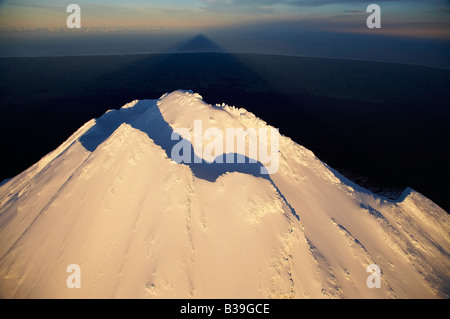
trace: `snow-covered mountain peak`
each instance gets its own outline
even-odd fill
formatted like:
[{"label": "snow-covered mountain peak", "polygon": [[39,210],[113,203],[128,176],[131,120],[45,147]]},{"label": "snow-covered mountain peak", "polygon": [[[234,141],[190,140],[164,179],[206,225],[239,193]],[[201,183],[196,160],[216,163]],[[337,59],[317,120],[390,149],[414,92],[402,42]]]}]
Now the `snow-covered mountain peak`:
[{"label": "snow-covered mountain peak", "polygon": [[[212,139],[204,135],[199,147],[194,139],[200,122],[203,132],[224,132],[228,129],[274,129],[245,109],[205,103],[199,94],[178,90],[155,100],[134,100],[118,110],[111,110],[98,119],[89,121],[59,147],[22,173],[0,186],[0,297],[12,297],[183,298],[425,298],[448,297],[450,289],[450,219],[448,214],[426,197],[409,188],[397,202],[373,194],[353,183],[318,159],[312,152],[284,136],[278,136],[277,171],[264,175],[261,169],[272,164],[248,153],[243,162],[226,162],[226,148],[207,161]],[[67,266],[74,264],[81,269],[81,288],[70,289],[67,284]],[[184,143],[183,154],[191,151],[190,162],[178,162],[173,150]],[[379,288],[368,283],[373,269],[380,269]],[[245,153],[236,146],[231,153],[234,159]],[[175,136],[182,128],[187,136]],[[270,138],[265,146],[275,146]],[[244,144],[247,148],[251,143],[247,137]]]}]

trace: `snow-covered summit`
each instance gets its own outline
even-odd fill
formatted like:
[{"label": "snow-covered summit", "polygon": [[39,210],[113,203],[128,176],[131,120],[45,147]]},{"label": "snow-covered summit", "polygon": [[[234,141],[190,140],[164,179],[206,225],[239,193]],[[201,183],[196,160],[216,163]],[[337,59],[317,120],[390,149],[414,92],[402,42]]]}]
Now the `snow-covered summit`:
[{"label": "snow-covered summit", "polygon": [[[101,117],[88,122],[59,147],[22,173],[0,187],[0,297],[18,297],[177,298],[418,298],[448,297],[450,293],[450,219],[447,213],[421,194],[409,188],[397,202],[377,196],[353,183],[322,162],[310,151],[284,136],[279,136],[279,170],[271,175],[260,174],[259,167],[267,165],[249,155],[244,163],[208,163],[202,158],[211,140],[205,139],[200,147],[193,149],[193,159],[200,159],[200,163],[178,163],[171,151],[178,141],[171,139],[173,133],[183,129],[193,137],[196,133],[195,121],[201,121],[203,130],[216,129],[220,132],[230,128],[246,130],[271,128],[268,124],[244,109],[205,103],[199,94],[179,90],[155,100],[136,100],[117,110],[110,110]],[[80,265],[81,273],[81,288],[68,288],[66,268],[72,264]],[[375,264],[381,269],[380,288],[367,287],[368,266]]]}]

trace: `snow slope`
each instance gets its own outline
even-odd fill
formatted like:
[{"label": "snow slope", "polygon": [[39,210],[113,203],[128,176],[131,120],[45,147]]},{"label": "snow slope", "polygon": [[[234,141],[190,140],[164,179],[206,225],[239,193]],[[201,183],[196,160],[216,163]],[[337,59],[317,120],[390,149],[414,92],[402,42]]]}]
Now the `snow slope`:
[{"label": "snow slope", "polygon": [[[394,202],[375,195],[349,181],[315,157],[313,153],[284,136],[280,136],[280,163],[278,172],[269,176],[258,174],[260,163],[222,166],[211,164],[186,165],[176,163],[169,152],[174,143],[168,137],[175,128],[193,128],[194,120],[202,120],[204,128],[269,128],[267,124],[244,109],[206,104],[199,95],[188,91],[176,91],[157,100],[134,101],[85,124],[57,149],[28,169],[0,187],[0,297],[9,298],[354,298],[448,298],[450,293],[450,220],[448,214],[428,199],[411,189],[407,189],[399,200]],[[77,263],[81,270],[81,288],[68,289],[66,266]],[[380,288],[367,288],[367,265],[377,264],[382,271]]]}]

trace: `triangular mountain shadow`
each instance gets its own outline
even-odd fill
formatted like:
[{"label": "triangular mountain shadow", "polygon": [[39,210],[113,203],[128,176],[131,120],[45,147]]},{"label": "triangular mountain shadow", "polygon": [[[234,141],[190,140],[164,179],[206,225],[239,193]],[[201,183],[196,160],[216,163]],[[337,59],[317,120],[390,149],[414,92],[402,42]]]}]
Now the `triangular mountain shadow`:
[{"label": "triangular mountain shadow", "polygon": [[[121,69],[116,70],[110,75],[104,75],[105,82],[112,78],[118,78],[118,73],[121,80],[129,84],[130,90],[135,92],[137,87],[142,93],[135,93],[128,100],[139,99],[144,99],[148,97],[148,92],[156,92],[160,95],[182,88],[190,89],[201,94],[208,100],[218,104],[232,97],[241,96],[235,92],[238,90],[245,95],[249,92],[257,92],[257,98],[260,97],[260,92],[277,92],[277,89],[253,70],[245,65],[235,56],[201,33],[193,37],[165,49],[163,54],[138,55],[126,57],[130,62]],[[241,102],[237,101],[231,101],[232,105],[244,105],[254,111],[260,109],[260,102],[253,95]],[[288,101],[279,94],[275,103],[289,105]],[[259,113],[259,117],[265,114]]]},{"label": "triangular mountain shadow", "polygon": [[225,50],[202,34],[200,34],[192,38],[187,41],[180,43],[176,45],[171,48],[167,49],[167,52],[172,53],[225,53]]}]

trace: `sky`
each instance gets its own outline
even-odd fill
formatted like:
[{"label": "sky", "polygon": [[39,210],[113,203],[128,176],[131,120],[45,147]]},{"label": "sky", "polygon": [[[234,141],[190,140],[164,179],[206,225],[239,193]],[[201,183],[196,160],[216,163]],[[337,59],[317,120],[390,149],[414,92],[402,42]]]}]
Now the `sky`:
[{"label": "sky", "polygon": [[[0,0],[0,28],[64,28],[68,14],[65,9],[71,2],[80,5],[83,28],[101,27],[126,28],[212,28],[261,23],[278,23],[284,21],[301,21],[315,28],[355,32],[366,32],[365,21],[368,15],[366,8],[372,2],[357,0],[207,0],[156,0],[152,1],[136,0],[121,1],[115,0],[72,0],[68,1],[54,0]],[[450,0],[377,0],[373,2],[381,6],[383,26],[379,33],[407,36],[450,38]]]},{"label": "sky", "polygon": [[[142,53],[164,52],[166,48],[197,34],[204,34],[230,52],[266,53],[332,57],[382,61],[389,60],[450,67],[450,0],[376,0],[372,1],[352,0],[158,0],[151,1],[137,0],[120,1],[115,0],[0,0],[0,56],[30,56]],[[81,9],[81,29],[67,29],[66,21],[70,14],[65,11],[70,3],[78,4]],[[377,3],[381,9],[381,29],[367,29],[366,21],[370,14],[366,10],[370,3]],[[142,32],[138,34],[123,34],[124,30]],[[113,38],[108,34],[121,32],[119,36]],[[90,36],[82,39],[82,34]]]}]

